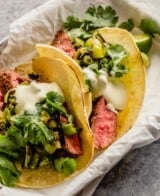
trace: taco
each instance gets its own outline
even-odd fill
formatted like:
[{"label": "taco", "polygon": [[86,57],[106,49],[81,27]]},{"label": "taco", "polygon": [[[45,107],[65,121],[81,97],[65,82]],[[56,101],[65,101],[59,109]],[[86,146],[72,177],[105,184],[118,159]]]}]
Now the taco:
[{"label": "taco", "polygon": [[79,81],[74,71],[69,68],[63,60],[39,57],[30,64],[26,65],[20,65],[13,70],[9,69],[4,69],[0,71],[0,121],[0,182],[7,186],[14,186],[36,188],[42,188],[52,186],[65,180],[76,174],[85,168],[92,159],[93,153],[93,136],[85,116],[84,111],[81,88]]},{"label": "taco", "polygon": [[[81,82],[82,89],[86,89],[86,82],[88,85],[88,92],[83,90],[84,109],[86,112],[89,123],[94,135],[95,149],[103,149],[107,147],[124,134],[131,128],[136,119],[142,105],[145,89],[145,70],[141,54],[136,44],[132,35],[128,31],[118,28],[110,28],[109,27],[94,30],[89,38],[82,40],[75,38],[73,40],[69,38],[74,48],[74,55],[70,55],[68,47],[70,46],[61,46],[65,37],[65,41],[67,36],[63,36],[68,32],[58,32],[53,42],[53,46],[38,44],[37,47],[39,55],[51,58],[59,58],[64,60],[67,66],[71,67],[75,72],[78,78]],[[85,83],[82,79],[82,70]]]}]

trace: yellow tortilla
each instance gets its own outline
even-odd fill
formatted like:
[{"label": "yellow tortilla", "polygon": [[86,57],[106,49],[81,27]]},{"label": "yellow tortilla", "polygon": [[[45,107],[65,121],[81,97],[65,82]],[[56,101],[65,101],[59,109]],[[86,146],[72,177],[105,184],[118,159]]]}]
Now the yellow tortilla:
[{"label": "yellow tortilla", "polygon": [[[47,57],[53,59],[58,58],[64,60],[70,68],[74,70],[77,77],[80,83],[83,94],[83,100],[85,104],[86,110],[86,114],[88,118],[90,114],[92,109],[91,100],[91,93],[89,91],[88,87],[85,83],[84,75],[82,70],[78,64],[77,64],[75,60],[68,56],[65,52],[60,49],[53,46],[48,45],[44,44],[38,44],[37,43],[36,48],[40,57]],[[85,94],[85,99],[84,97]]]},{"label": "yellow tortilla", "polygon": [[[107,28],[102,28],[97,30],[106,42],[112,44],[120,44],[126,49],[129,54],[127,60],[122,63],[129,68],[129,71],[121,80],[126,87],[128,94],[128,100],[124,110],[119,112],[117,116],[117,138],[118,138],[127,132],[132,126],[141,108],[145,90],[145,69],[141,55],[141,54],[136,44],[132,35],[128,31],[118,28],[109,28],[105,27]],[[78,68],[77,63],[61,50],[52,46],[42,45],[44,44],[38,44],[37,47],[39,55],[42,56],[51,57],[52,59],[57,58],[63,59],[71,68],[75,70],[77,76],[81,82],[81,86],[85,85],[84,84],[84,79],[82,79],[82,69]],[[92,106],[92,101],[90,93],[84,91],[84,97],[83,97],[85,108],[83,109],[87,111],[87,118],[90,115]]]},{"label": "yellow tortilla", "polygon": [[59,59],[54,59],[54,60],[47,58],[43,57],[39,57],[33,61],[33,66],[32,64],[33,69],[36,73],[40,75],[40,80],[44,82],[55,82],[59,84],[64,94],[67,106],[69,110],[73,115],[75,119],[77,126],[82,128],[82,131],[80,133],[80,138],[82,146],[83,154],[76,158],[77,166],[76,172],[68,177],[63,174],[64,173],[56,172],[53,168],[47,167],[42,167],[38,169],[34,170],[25,169],[19,168],[21,170],[21,174],[17,185],[23,187],[40,188],[52,186],[65,180],[76,174],[85,168],[89,164],[92,159],[94,150],[93,137],[92,133],[89,127],[88,122],[84,113],[81,87],[79,82],[74,71],[68,67],[64,61]]},{"label": "yellow tortilla", "polygon": [[126,133],[132,126],[139,112],[142,105],[144,95],[145,91],[145,69],[141,55],[139,50],[135,42],[133,37],[128,31],[117,28],[103,28],[98,30],[98,31],[103,38],[107,43],[114,44],[119,44],[123,46],[129,54],[126,61],[122,63],[127,66],[129,68],[129,72],[121,79],[125,86],[127,90],[128,94],[128,100],[126,105],[123,111],[119,112],[117,118],[117,137],[119,137]]}]

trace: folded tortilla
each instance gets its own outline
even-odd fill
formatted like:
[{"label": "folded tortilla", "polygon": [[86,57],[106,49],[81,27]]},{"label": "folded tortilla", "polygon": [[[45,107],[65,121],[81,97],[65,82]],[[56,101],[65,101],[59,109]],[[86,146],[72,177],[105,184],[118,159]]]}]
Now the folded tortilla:
[{"label": "folded tortilla", "polygon": [[128,100],[126,105],[124,109],[118,113],[117,120],[117,138],[118,138],[127,132],[132,126],[136,119],[141,108],[144,96],[145,90],[145,69],[141,55],[141,54],[136,44],[132,35],[128,31],[118,28],[103,28],[98,30],[98,31],[103,38],[107,43],[114,44],[119,44],[123,46],[126,50],[128,53],[127,61],[122,63],[129,68],[129,72],[122,77],[121,79],[127,90],[128,94]]},{"label": "folded tortilla", "polygon": [[[144,96],[145,90],[145,69],[141,55],[141,54],[137,46],[131,33],[125,30],[118,28],[110,28],[106,27],[97,30],[106,42],[112,44],[119,44],[123,46],[126,50],[128,54],[127,60],[123,63],[129,70],[129,72],[123,76],[120,80],[122,81],[126,88],[128,95],[128,100],[124,109],[118,112],[117,119],[117,127],[116,132],[117,138],[121,137],[124,134],[131,128],[136,119],[141,108]],[[53,46],[45,46],[41,44],[37,44],[37,49],[40,56],[48,57],[54,59],[56,58],[63,59],[69,67],[74,70],[81,84],[82,90],[83,94],[84,108],[88,119],[92,109],[92,100],[91,95],[89,91],[84,91],[83,89],[86,89],[85,85],[84,78],[82,78],[82,70],[75,61],[61,50]]]},{"label": "folded tortilla", "polygon": [[[69,176],[67,176],[64,174],[56,171],[52,168],[50,166],[42,167],[33,170],[29,169],[24,169],[17,163],[18,168],[21,172],[17,186],[23,187],[38,188],[42,188],[52,186],[65,180],[76,174],[86,168],[86,167],[90,162],[92,160],[94,148],[93,139],[93,135],[90,129],[88,122],[84,113],[84,109],[82,97],[82,92],[80,84],[78,80],[74,71],[68,67],[64,61],[59,59],[51,59],[44,57],[39,57],[33,61],[32,68],[35,72],[40,75],[40,81],[45,82],[54,82],[58,83],[62,90],[64,95],[67,107],[70,112],[74,117],[76,125],[82,128],[80,135],[80,139],[82,147],[83,153],[76,158],[77,168],[75,172]],[[22,73],[23,71],[23,66],[19,66],[21,67],[16,70]]]}]

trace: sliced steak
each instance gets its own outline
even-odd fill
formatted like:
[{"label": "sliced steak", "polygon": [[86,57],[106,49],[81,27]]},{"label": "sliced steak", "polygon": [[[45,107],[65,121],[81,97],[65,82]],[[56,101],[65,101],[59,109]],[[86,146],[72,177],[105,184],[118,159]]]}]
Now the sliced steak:
[{"label": "sliced steak", "polygon": [[64,147],[66,151],[74,155],[80,155],[82,154],[82,150],[80,142],[78,135],[79,134],[75,134],[71,136],[64,136],[64,141],[65,145]]},{"label": "sliced steak", "polygon": [[4,104],[4,98],[2,92],[0,90],[0,108],[1,110]]},{"label": "sliced steak", "polygon": [[108,109],[106,106],[106,102],[104,98],[105,97],[99,97],[93,105],[93,109],[92,114],[90,120],[91,128],[93,132],[94,136],[94,140],[95,148],[98,149],[102,149],[107,147],[108,146],[115,140],[116,136],[116,114]]},{"label": "sliced steak", "polygon": [[19,84],[24,81],[28,81],[28,79],[21,76],[17,73],[14,71],[10,69],[3,69],[1,70],[0,71],[0,91],[1,91],[3,95],[9,90],[16,87]]},{"label": "sliced steak", "polygon": [[54,40],[53,41],[52,45],[53,45],[58,48],[62,50],[67,53],[70,57],[74,58],[75,54],[75,50],[69,37],[65,32],[61,30],[62,31],[58,31],[56,35]]}]

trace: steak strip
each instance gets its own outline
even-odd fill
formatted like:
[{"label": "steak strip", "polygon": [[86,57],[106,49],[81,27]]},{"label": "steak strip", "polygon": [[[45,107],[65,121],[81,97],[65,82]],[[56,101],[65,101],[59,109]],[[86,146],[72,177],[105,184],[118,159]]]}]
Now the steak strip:
[{"label": "steak strip", "polygon": [[93,104],[93,108],[90,120],[91,128],[93,132],[94,136],[94,140],[95,148],[98,149],[102,149],[107,147],[115,140],[116,136],[116,114],[108,109],[106,106],[107,106],[107,104],[104,98],[105,97],[99,97]]}]

